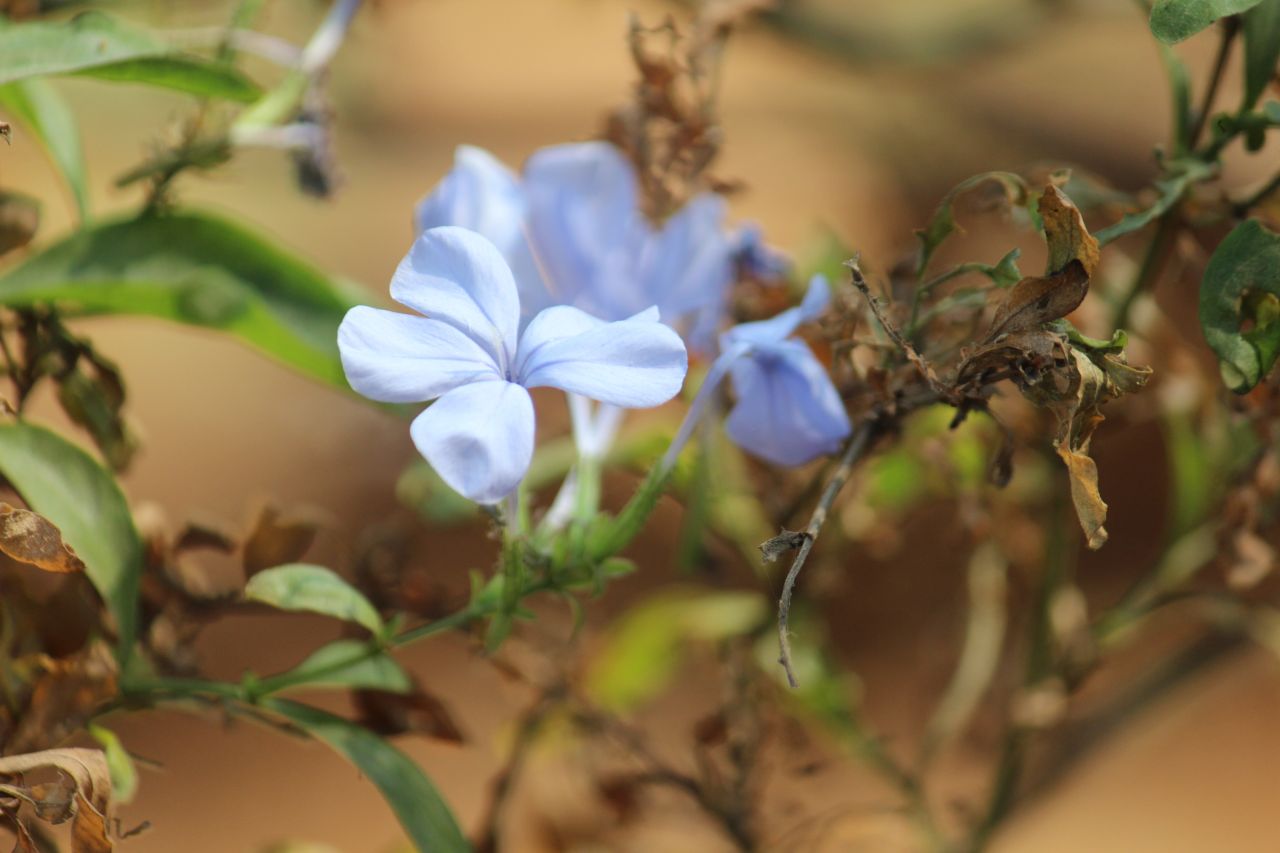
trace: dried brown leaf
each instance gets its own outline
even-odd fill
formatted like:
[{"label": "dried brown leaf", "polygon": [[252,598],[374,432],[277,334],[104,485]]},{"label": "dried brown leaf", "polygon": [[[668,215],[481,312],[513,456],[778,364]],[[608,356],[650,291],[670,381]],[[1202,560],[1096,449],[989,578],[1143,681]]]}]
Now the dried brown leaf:
[{"label": "dried brown leaf", "polygon": [[65,541],[56,525],[37,513],[0,502],[0,552],[19,562],[53,573],[83,573],[86,566]]},{"label": "dried brown leaf", "polygon": [[381,735],[393,735],[413,733],[447,742],[460,744],[466,742],[466,737],[454,720],[451,713],[440,699],[416,686],[413,692],[404,694],[375,690],[358,690],[353,692],[353,698],[358,712],[357,723]]},{"label": "dried brown leaf", "polygon": [[251,576],[262,570],[299,561],[312,544],[320,525],[319,520],[313,515],[299,511],[283,516],[275,506],[265,505],[260,511],[244,543],[242,557],[246,576]]},{"label": "dried brown leaf", "polygon": [[[110,774],[104,753],[98,750],[78,748],[65,748],[8,756],[0,759],[0,777],[13,777],[17,782],[4,786],[6,790],[37,806],[37,813],[50,822],[60,822],[68,818],[72,820],[72,853],[109,853],[114,849],[108,833],[107,815],[112,797]],[[23,775],[39,769],[53,769],[63,775],[58,783],[27,787],[22,782]]]},{"label": "dried brown leaf", "polygon": [[3,744],[6,750],[20,752],[38,750],[60,741],[83,726],[102,705],[117,694],[117,667],[108,645],[100,640],[73,657],[58,660],[46,659],[46,671],[36,681],[26,706],[17,720],[12,736]]},{"label": "dried brown leaf", "polygon": [[1027,277],[1012,287],[997,311],[987,335],[987,341],[993,341],[1003,335],[1039,329],[1045,324],[1064,317],[1081,304],[1088,292],[1089,276],[1082,262],[1073,258],[1058,272],[1042,277]]},{"label": "dried brown leaf", "polygon": [[1064,270],[1071,261],[1078,260],[1082,264],[1086,279],[1092,277],[1099,263],[1100,253],[1097,241],[1086,229],[1080,212],[1070,200],[1054,186],[1050,185],[1044,189],[1038,207],[1043,222],[1048,249],[1047,273],[1051,274]]}]

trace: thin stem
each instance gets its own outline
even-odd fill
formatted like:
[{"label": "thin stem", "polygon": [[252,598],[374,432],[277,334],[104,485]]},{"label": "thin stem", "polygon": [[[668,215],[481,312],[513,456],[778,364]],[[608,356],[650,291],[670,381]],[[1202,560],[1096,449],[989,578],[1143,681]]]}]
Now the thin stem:
[{"label": "thin stem", "polygon": [[1230,54],[1230,49],[1240,26],[1238,18],[1233,15],[1222,19],[1220,25],[1220,40],[1210,79],[1203,96],[1200,108],[1195,117],[1189,136],[1187,146],[1189,150],[1195,150],[1207,125],[1209,116],[1220,85],[1222,81]]},{"label": "thin stem", "polygon": [[826,487],[802,535],[803,539],[784,582],[779,602],[777,625],[780,651],[779,662],[783,667],[789,683],[793,689],[799,686],[792,664],[792,656],[788,630],[788,623],[794,586],[835,500],[867,446],[874,428],[873,424],[868,422],[856,428],[836,468],[828,479]]},{"label": "thin stem", "polygon": [[1131,310],[1138,297],[1143,293],[1150,291],[1161,274],[1171,246],[1181,225],[1179,205],[1175,204],[1159,219],[1159,224],[1145,255],[1135,280],[1116,307],[1112,325],[1112,329],[1121,329],[1128,323]]}]

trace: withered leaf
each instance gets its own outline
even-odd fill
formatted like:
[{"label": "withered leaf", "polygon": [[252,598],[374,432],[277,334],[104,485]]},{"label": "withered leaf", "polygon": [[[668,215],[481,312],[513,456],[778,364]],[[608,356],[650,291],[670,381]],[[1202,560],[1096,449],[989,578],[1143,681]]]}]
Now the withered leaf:
[{"label": "withered leaf", "polygon": [[[72,853],[111,853],[113,846],[108,833],[107,816],[112,794],[109,770],[103,752],[94,749],[66,748],[9,756],[0,759],[0,777],[15,778],[15,782],[4,786],[6,791],[17,795],[36,806],[38,814],[52,822],[60,822],[68,818],[72,820]],[[21,783],[23,774],[47,768],[59,771],[61,781],[53,784],[28,787]]]},{"label": "withered leaf", "polygon": [[304,513],[293,513],[283,516],[275,506],[264,505],[258,514],[244,543],[242,556],[246,577],[266,569],[299,561],[314,541],[320,521],[312,515]]},{"label": "withered leaf", "polygon": [[352,694],[358,712],[357,723],[383,736],[413,733],[447,742],[460,744],[466,742],[466,737],[454,720],[450,712],[441,700],[416,685],[411,693],[406,694],[377,690],[357,690]]},{"label": "withered leaf", "polygon": [[57,526],[37,513],[0,502],[0,552],[19,562],[50,572],[61,573],[81,573],[85,571],[85,565],[70,546],[64,541]]},{"label": "withered leaf", "polygon": [[29,752],[57,743],[79,729],[107,701],[117,694],[117,667],[109,646],[103,641],[97,641],[72,657],[57,660],[45,659],[45,672],[38,679],[12,734],[3,745],[6,751]]},{"label": "withered leaf", "polygon": [[1047,185],[1040,199],[1038,207],[1043,222],[1048,250],[1047,273],[1051,274],[1061,271],[1074,260],[1081,261],[1086,278],[1091,277],[1096,270],[1100,257],[1098,242],[1087,230],[1079,211],[1071,201],[1054,186]]},{"label": "withered leaf", "polygon": [[36,199],[21,193],[0,191],[0,255],[25,246],[30,243],[38,229],[40,221],[40,205]]},{"label": "withered leaf", "polygon": [[1098,474],[1096,465],[1091,457],[1060,444],[1055,448],[1068,470],[1073,504],[1090,549],[1099,549],[1107,540],[1108,534],[1104,527],[1108,506],[1101,498],[1098,486]]},{"label": "withered leaf", "polygon": [[1072,259],[1061,271],[1042,277],[1027,277],[1018,282],[1008,293],[995,314],[987,339],[993,340],[1002,335],[1037,329],[1045,324],[1066,316],[1083,302],[1089,288],[1089,276],[1081,260]]},{"label": "withered leaf", "polygon": [[1100,365],[1082,350],[1072,349],[1075,375],[1073,392],[1050,405],[1060,419],[1055,448],[1068,469],[1073,503],[1090,548],[1098,549],[1108,539],[1104,525],[1108,507],[1099,494],[1097,467],[1088,454],[1090,440],[1094,431],[1103,418],[1099,407],[1108,400],[1131,392],[1144,385],[1151,372],[1150,368],[1129,366],[1122,355],[1110,353],[1103,356]]}]

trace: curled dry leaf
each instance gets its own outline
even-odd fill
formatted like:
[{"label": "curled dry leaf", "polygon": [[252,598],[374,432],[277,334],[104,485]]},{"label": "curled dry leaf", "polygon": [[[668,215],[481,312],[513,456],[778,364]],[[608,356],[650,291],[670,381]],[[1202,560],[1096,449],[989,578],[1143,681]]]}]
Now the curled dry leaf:
[{"label": "curled dry leaf", "polygon": [[51,521],[32,511],[13,507],[6,503],[0,503],[0,552],[19,562],[50,572],[61,573],[83,573],[85,565],[70,546],[63,540],[60,530]]},{"label": "curled dry leaf", "polygon": [[1151,373],[1150,367],[1135,367],[1127,364],[1122,353],[1106,353],[1096,358],[1074,347],[1071,351],[1074,363],[1075,379],[1073,391],[1048,405],[1058,417],[1059,425],[1055,448],[1068,470],[1073,504],[1091,550],[1101,548],[1108,536],[1104,526],[1108,507],[1099,494],[1097,466],[1088,454],[1092,433],[1104,418],[1099,408],[1108,400],[1132,392],[1144,385]]},{"label": "curled dry leaf", "polygon": [[[997,377],[1012,377],[1029,400],[1054,412],[1059,422],[1054,446],[1068,471],[1073,503],[1090,548],[1100,548],[1108,536],[1104,526],[1108,509],[1099,492],[1097,466],[1088,453],[1091,436],[1103,417],[1099,408],[1108,400],[1134,391],[1145,384],[1151,369],[1130,366],[1117,348],[1077,348],[1069,335],[1050,326],[1078,307],[1087,295],[1090,279],[1099,262],[1099,245],[1086,229],[1078,210],[1054,185],[1045,187],[1038,203],[1048,248],[1047,275],[1022,279],[1008,293],[978,347],[961,361],[956,382],[962,393],[974,393]],[[1000,479],[1007,479],[1006,470],[1000,470]]]},{"label": "curled dry leaf", "polygon": [[250,576],[268,568],[298,562],[310,547],[320,526],[320,520],[313,514],[301,510],[283,515],[275,506],[265,505],[259,512],[244,542],[242,555],[246,576]]},{"label": "curled dry leaf", "polygon": [[[94,749],[68,748],[49,750],[0,758],[0,791],[9,798],[30,804],[40,819],[56,824],[70,819],[72,823],[71,853],[110,853],[114,848],[108,832],[108,816],[112,794],[109,769],[103,752]],[[54,783],[27,786],[25,774],[44,769],[54,770],[59,775]],[[19,833],[19,850],[23,850],[22,839],[25,829]],[[16,814],[7,813],[10,822],[17,822]]]},{"label": "curled dry leaf", "polygon": [[451,713],[442,701],[415,682],[412,692],[405,694],[379,690],[353,690],[353,697],[358,713],[356,722],[378,734],[387,736],[411,733],[450,743],[461,744],[466,742],[467,738],[455,721]]},{"label": "curled dry leaf", "polygon": [[34,661],[40,672],[35,679],[25,706],[15,721],[12,733],[1,745],[5,751],[30,752],[55,744],[77,731],[108,701],[116,696],[118,668],[109,646],[104,641],[96,641],[71,657],[54,659],[41,655]]}]

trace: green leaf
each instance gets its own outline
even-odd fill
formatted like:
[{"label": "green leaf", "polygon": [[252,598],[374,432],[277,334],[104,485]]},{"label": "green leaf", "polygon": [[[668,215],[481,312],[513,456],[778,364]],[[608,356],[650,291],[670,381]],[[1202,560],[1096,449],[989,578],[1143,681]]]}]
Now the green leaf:
[{"label": "green leaf", "polygon": [[1156,0],[1151,12],[1149,22],[1153,34],[1165,44],[1175,44],[1203,30],[1222,17],[1243,12],[1259,4],[1260,0]]},{"label": "green leaf", "polygon": [[252,576],[245,587],[244,594],[247,599],[261,602],[283,610],[313,612],[360,624],[377,636],[381,636],[385,626],[376,609],[360,592],[331,570],[320,566],[296,563],[265,570]]},{"label": "green leaf", "polygon": [[262,705],[285,718],[316,739],[322,741],[352,762],[380,791],[409,837],[420,853],[466,853],[471,850],[451,811],[432,782],[415,763],[403,753],[371,732],[355,724],[317,708],[283,699],[266,699]]},{"label": "green leaf", "polygon": [[58,93],[44,80],[30,79],[0,85],[0,109],[4,109],[10,118],[22,124],[39,141],[71,189],[79,218],[82,222],[88,215],[88,204],[85,165],[78,126],[72,113]]},{"label": "green leaf", "polygon": [[1100,247],[1122,236],[1142,228],[1167,212],[1180,200],[1191,185],[1211,177],[1215,172],[1215,166],[1193,159],[1187,159],[1171,164],[1171,171],[1165,178],[1156,181],[1154,185],[1158,193],[1156,201],[1149,207],[1138,212],[1125,214],[1120,221],[1093,233]]},{"label": "green leaf", "polygon": [[126,803],[131,801],[138,787],[137,771],[132,759],[115,733],[110,730],[95,724],[89,724],[88,731],[103,747],[111,781],[113,802]]},{"label": "green leaf", "polygon": [[342,388],[347,387],[337,352],[336,330],[347,310],[358,302],[346,289],[306,263],[267,242],[245,228],[209,214],[187,212],[169,216],[153,216],[94,224],[47,248],[0,278],[0,304],[14,306],[53,302],[67,314],[115,313],[152,316],[229,332],[297,370]]},{"label": "green leaf", "polygon": [[82,74],[102,79],[141,83],[177,90],[204,97],[218,97],[245,103],[255,101],[262,93],[257,86],[229,65],[182,54],[155,34],[97,12],[89,12],[62,23],[36,21],[0,27],[0,84],[32,77],[60,74]]},{"label": "green leaf", "polygon": [[1243,16],[1244,65],[1245,74],[1244,95],[1241,112],[1252,109],[1275,75],[1280,57],[1280,0],[1264,0]]},{"label": "green leaf", "polygon": [[684,652],[690,641],[717,641],[748,633],[766,617],[769,609],[763,597],[753,592],[691,593],[686,590],[657,596],[635,607],[614,623],[591,664],[586,681],[587,694],[601,705],[615,711],[629,710],[657,695],[671,680],[682,663]]},{"label": "green leaf", "polygon": [[88,454],[47,429],[23,422],[0,425],[0,471],[33,509],[53,522],[86,565],[86,573],[106,603],[117,624],[119,639],[118,658],[126,659],[133,647],[143,550],[126,501],[114,478]]},{"label": "green leaf", "polygon": [[292,687],[370,689],[401,693],[411,692],[412,686],[409,677],[395,660],[385,653],[369,654],[369,643],[350,639],[341,639],[319,648],[295,668],[282,675]]},{"label": "green leaf", "polygon": [[[1199,312],[1202,329],[1209,346],[1218,355],[1223,382],[1236,393],[1244,393],[1254,387],[1271,369],[1280,353],[1280,324],[1275,317],[1275,298],[1280,296],[1280,236],[1266,229],[1255,219],[1250,219],[1235,228],[1220,244],[1206,268],[1200,289]],[[1254,325],[1249,331],[1241,331],[1246,319]]]}]

